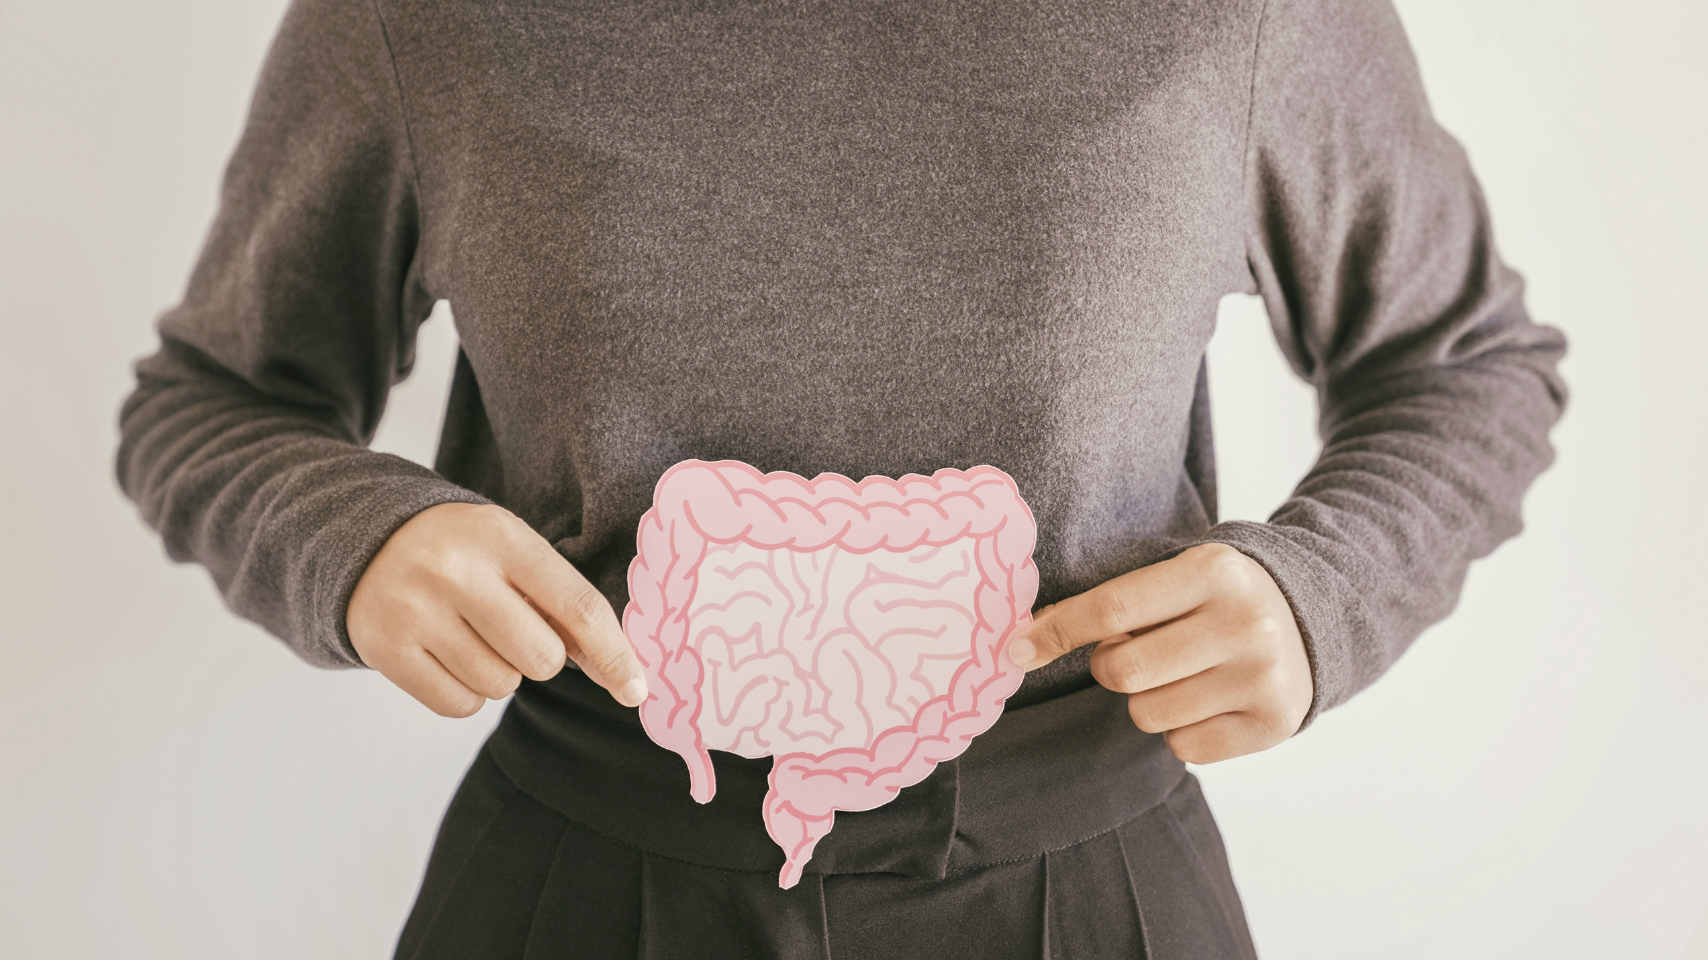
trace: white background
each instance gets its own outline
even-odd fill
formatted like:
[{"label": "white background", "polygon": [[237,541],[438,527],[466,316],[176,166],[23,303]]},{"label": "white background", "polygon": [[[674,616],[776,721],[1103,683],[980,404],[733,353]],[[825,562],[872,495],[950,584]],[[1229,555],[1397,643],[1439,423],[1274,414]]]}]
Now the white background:
[{"label": "white background", "polygon": [[[1567,331],[1572,408],[1554,436],[1561,455],[1526,502],[1527,532],[1474,569],[1461,605],[1373,688],[1273,752],[1201,770],[1266,958],[1708,958],[1708,559],[1708,336],[1703,306],[1708,217],[1708,4],[1693,0],[1407,0],[1400,4],[1440,117],[1466,144],[1493,205],[1503,253],[1529,278],[1532,312]],[[180,295],[281,0],[0,0],[0,614],[0,956],[11,958],[387,957],[447,796],[499,709],[464,722],[437,719],[369,672],[318,672],[224,610],[200,569],[171,566],[110,479],[116,415],[134,357],[153,349],[152,317]],[[1286,371],[1254,303],[1230,300],[1211,357],[1225,514],[1261,520],[1315,455],[1313,399]],[[427,325],[417,376],[397,393],[379,445],[429,459],[455,345],[442,316]]]}]

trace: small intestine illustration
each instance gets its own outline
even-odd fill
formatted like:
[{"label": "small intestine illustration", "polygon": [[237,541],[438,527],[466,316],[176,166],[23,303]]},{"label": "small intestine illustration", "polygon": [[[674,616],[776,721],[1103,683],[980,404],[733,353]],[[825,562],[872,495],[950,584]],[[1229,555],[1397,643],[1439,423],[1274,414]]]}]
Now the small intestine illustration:
[{"label": "small intestine illustration", "polygon": [[786,472],[764,473],[741,461],[687,460],[665,471],[639,527],[623,626],[648,677],[650,693],[639,712],[651,739],[684,757],[694,800],[707,803],[717,790],[709,750],[774,759],[763,814],[768,833],[786,855],[779,885],[794,887],[819,840],[830,832],[836,811],[873,810],[957,755],[994,723],[1024,674],[1001,653],[1009,637],[1028,621],[1037,590],[1034,520],[1011,477],[993,466],[858,480],[827,472],[811,480]]}]

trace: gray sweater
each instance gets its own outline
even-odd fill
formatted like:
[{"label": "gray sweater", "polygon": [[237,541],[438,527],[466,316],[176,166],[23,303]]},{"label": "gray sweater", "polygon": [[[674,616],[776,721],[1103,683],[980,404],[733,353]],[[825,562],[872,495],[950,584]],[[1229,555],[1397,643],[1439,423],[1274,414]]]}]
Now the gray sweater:
[{"label": "gray sweater", "polygon": [[[343,620],[364,565],[410,515],[437,503],[499,501],[525,519],[622,609],[637,523],[664,468],[684,458],[740,458],[765,470],[888,476],[989,463],[1012,473],[1037,517],[1041,605],[1203,541],[1228,542],[1263,564],[1292,603],[1312,660],[1316,714],[1367,685],[1454,603],[1468,564],[1519,530],[1519,496],[1552,456],[1545,436],[1562,408],[1561,335],[1527,319],[1519,278],[1496,258],[1484,202],[1461,150],[1433,121],[1397,17],[1385,0],[1165,0],[740,2],[533,0],[296,0],[269,55],[211,232],[182,301],[159,321],[161,350],[137,363],[137,387],[123,407],[118,477],[176,558],[206,565],[229,604],[318,665],[358,665]],[[1217,522],[1204,363],[1220,297],[1260,293],[1287,358],[1320,395],[1322,458],[1268,523]],[[366,449],[393,384],[410,372],[414,333],[437,299],[450,300],[463,346],[435,471]],[[1090,684],[1083,651],[1032,675],[1013,702],[1046,700]]]}]

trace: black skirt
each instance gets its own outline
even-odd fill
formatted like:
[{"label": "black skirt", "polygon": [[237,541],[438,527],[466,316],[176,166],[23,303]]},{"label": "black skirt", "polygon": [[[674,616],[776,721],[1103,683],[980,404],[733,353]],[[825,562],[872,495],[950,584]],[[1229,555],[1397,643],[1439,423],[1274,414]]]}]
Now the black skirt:
[{"label": "black skirt", "polygon": [[[794,889],[778,888],[781,854],[748,820],[752,776],[769,763],[729,758],[715,802],[661,811],[648,806],[678,800],[634,768],[633,744],[622,750],[622,762],[601,766],[600,730],[583,722],[573,745],[536,722],[565,708],[533,696],[515,704],[465,776],[442,823],[419,896],[398,943],[398,960],[449,958],[646,958],[652,960],[775,958],[780,960],[1081,958],[1224,959],[1256,956],[1216,827],[1195,778],[1125,718],[1124,699],[1093,690],[1023,710],[974,742],[967,754],[874,812],[842,814]],[[1077,776],[1055,769],[1067,756]],[[1079,745],[1038,754],[1052,742]],[[562,766],[558,753],[582,750]]]}]

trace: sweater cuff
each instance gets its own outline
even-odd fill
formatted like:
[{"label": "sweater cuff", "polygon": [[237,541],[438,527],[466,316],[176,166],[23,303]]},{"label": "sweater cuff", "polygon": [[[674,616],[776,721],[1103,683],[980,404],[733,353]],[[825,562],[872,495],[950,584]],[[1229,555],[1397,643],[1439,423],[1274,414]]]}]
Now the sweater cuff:
[{"label": "sweater cuff", "polygon": [[1317,554],[1288,536],[1288,528],[1253,521],[1227,521],[1211,527],[1195,543],[1223,543],[1240,551],[1263,567],[1275,581],[1292,610],[1308,656],[1313,683],[1313,701],[1297,732],[1309,726],[1320,712],[1344,701],[1354,690],[1354,667],[1349,636],[1348,610],[1352,599],[1344,594],[1342,577]]},{"label": "sweater cuff", "polygon": [[323,526],[304,548],[304,555],[319,559],[300,585],[311,591],[308,604],[310,621],[300,635],[304,641],[298,651],[314,665],[326,667],[365,667],[350,639],[345,620],[353,591],[369,564],[392,534],[420,511],[446,503],[488,504],[492,501],[412,464],[420,475],[377,477],[348,492],[347,508],[338,519]]}]

